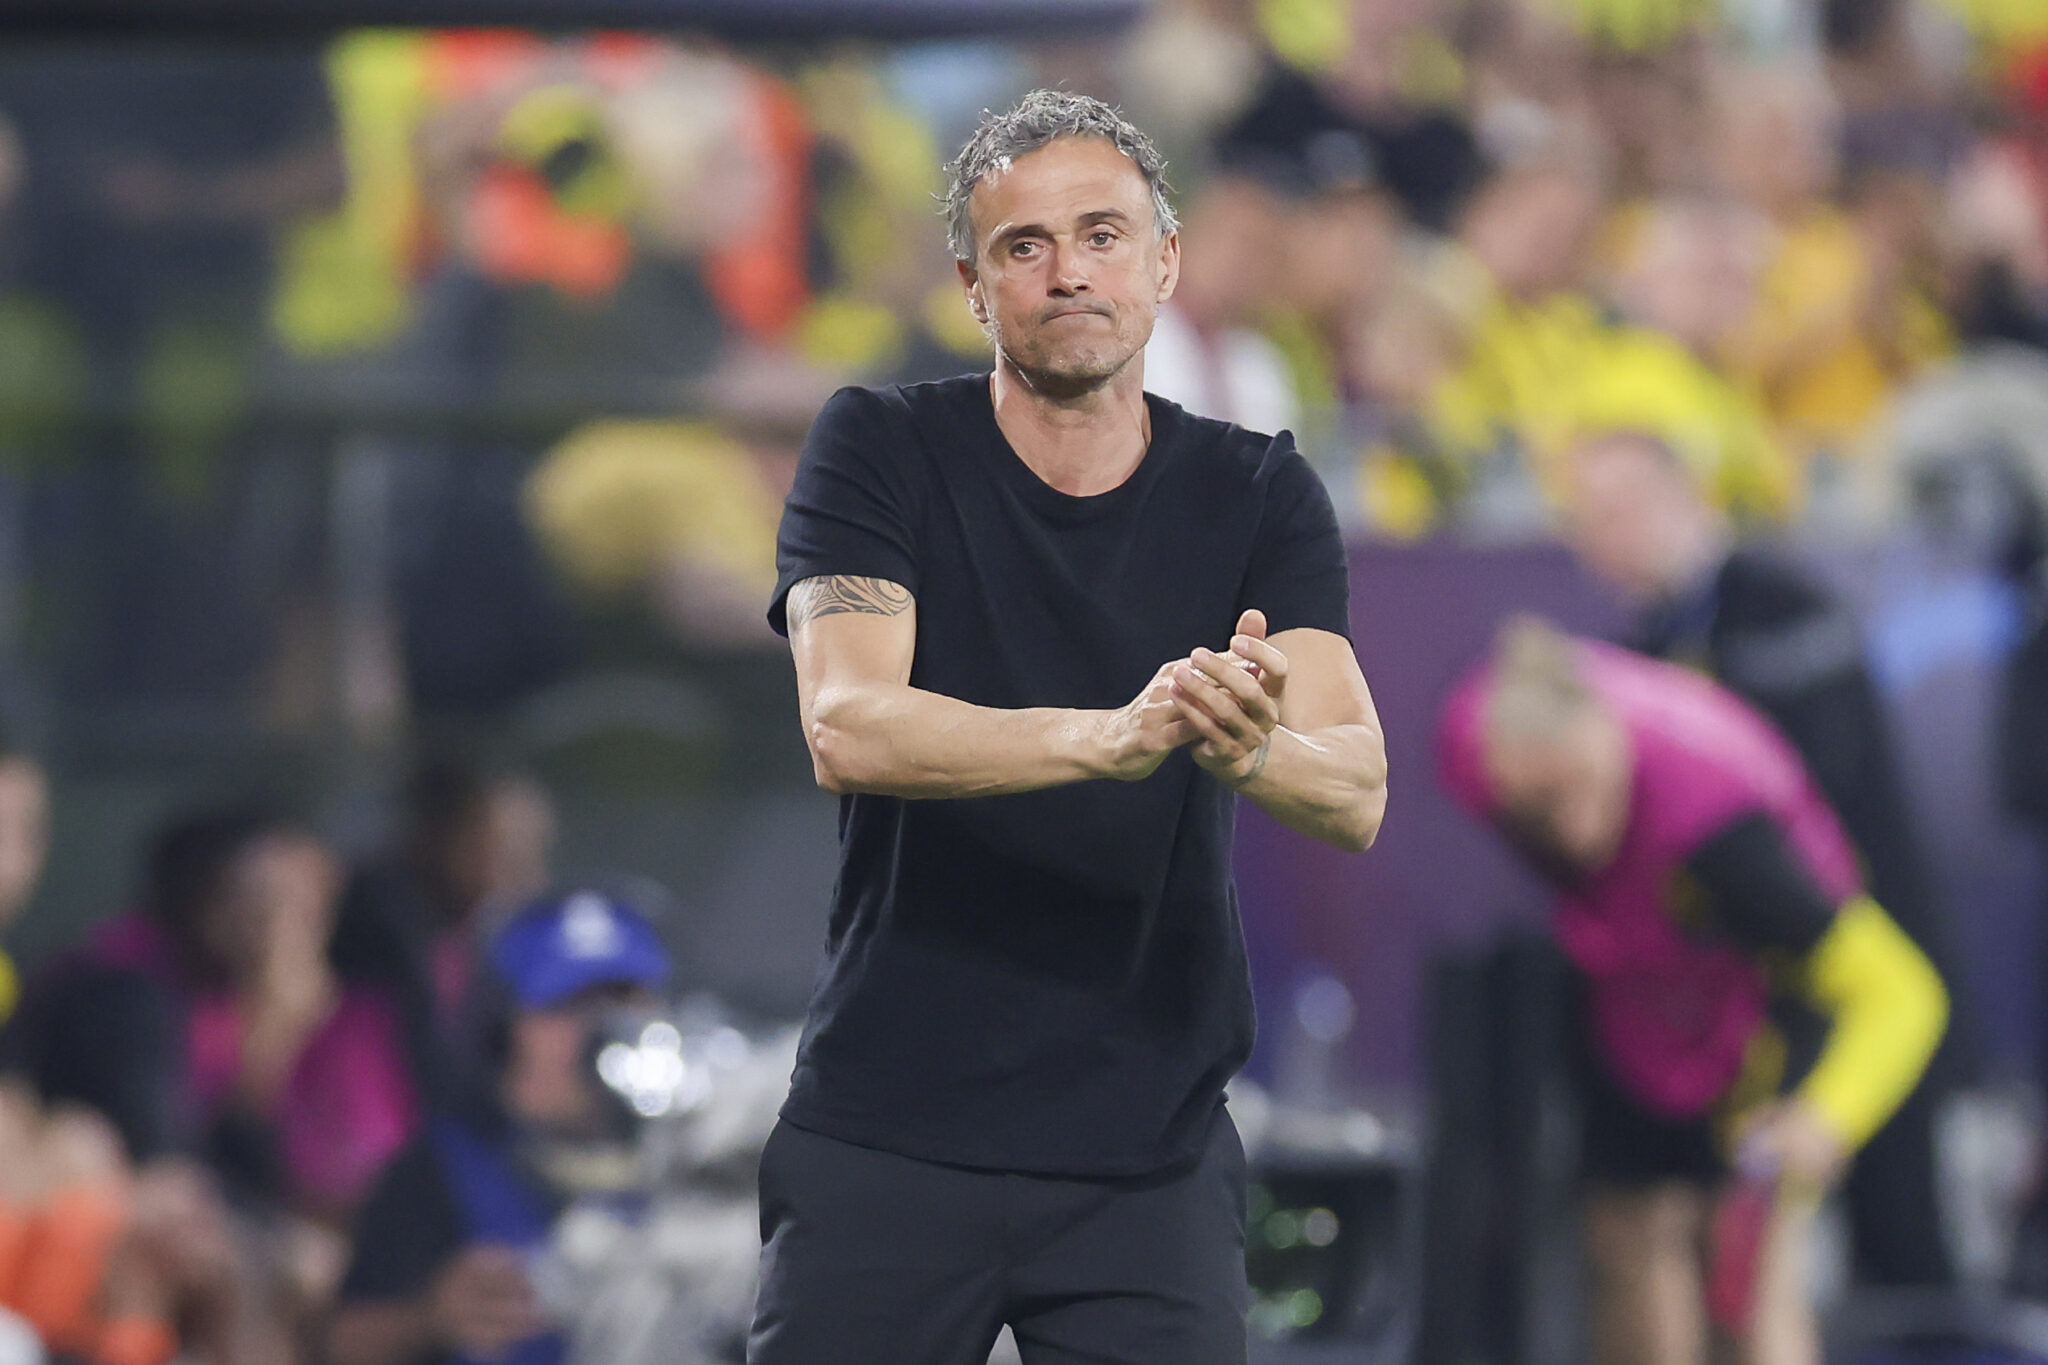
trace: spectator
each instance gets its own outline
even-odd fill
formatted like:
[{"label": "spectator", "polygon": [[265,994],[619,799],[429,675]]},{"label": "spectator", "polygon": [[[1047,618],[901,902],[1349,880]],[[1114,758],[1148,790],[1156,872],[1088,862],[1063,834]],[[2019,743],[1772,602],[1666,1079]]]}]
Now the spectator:
[{"label": "spectator", "polygon": [[595,893],[582,892],[530,906],[493,938],[488,956],[492,988],[503,1002],[485,1043],[495,1065],[494,1092],[466,1112],[441,1113],[381,1176],[356,1225],[354,1252],[324,1344],[334,1365],[433,1365],[491,1359],[522,1365],[559,1361],[566,1347],[529,1272],[568,1200],[567,1179],[546,1154],[569,1157],[613,1137],[614,1117],[585,1062],[594,1025],[608,1007],[651,1004],[669,976],[669,959],[651,925],[634,911]]},{"label": "spectator", "polygon": [[[0,745],[0,932],[4,932],[27,906],[41,877],[48,850],[48,782],[42,766],[29,754]],[[0,943],[0,1028],[4,1028],[19,999],[19,982],[14,963]]]},{"label": "spectator", "polygon": [[339,977],[392,1001],[402,1022],[410,1067],[418,1092],[433,1098],[469,1081],[457,1039],[481,936],[492,917],[523,903],[548,886],[555,814],[547,791],[529,777],[452,758],[423,762],[410,778],[403,827],[395,848],[352,874],[339,910],[329,956]]},{"label": "spectator", "polygon": [[[1570,1034],[1583,1053],[1585,1224],[1594,1273],[1595,1360],[1650,1365],[1700,1359],[1708,1343],[1708,1310],[1756,1365],[1818,1365],[1820,1348],[1807,1294],[1805,1231],[1821,1196],[1846,1160],[1911,1092],[1944,1029],[1947,998],[1936,972],[1860,885],[1854,850],[1789,746],[1733,695],[1679,668],[1570,638],[1526,619],[1505,630],[1493,661],[1460,687],[1441,720],[1448,785],[1557,886],[1555,930],[1583,985],[1584,1013]],[[1707,1242],[1709,1197],[1727,1192],[1713,1237],[1716,1295],[1709,1301],[1698,1249]]]},{"label": "spectator", "polygon": [[1460,240],[1483,277],[1465,305],[1463,357],[1428,393],[1424,415],[1437,455],[1449,471],[1435,482],[1459,490],[1453,519],[1473,533],[1524,536],[1547,530],[1560,489],[1562,455],[1578,434],[1606,426],[1631,425],[1663,434],[1699,472],[1722,504],[1754,519],[1782,519],[1795,505],[1795,479],[1760,409],[1669,335],[1615,321],[1588,291],[1592,240],[1602,208],[1602,184],[1593,165],[1567,158],[1503,170],[1478,190],[1461,220]]},{"label": "spectator", "polygon": [[210,1365],[274,1365],[290,1351],[282,1323],[233,1230],[227,1208],[213,1183],[188,1163],[170,1158],[137,1170],[123,1156],[119,1135],[99,1116],[73,1106],[44,1107],[26,1088],[0,1084],[0,1322],[12,1317],[65,1360],[100,1365],[161,1365],[173,1356]]},{"label": "spectator", "polygon": [[1890,389],[1947,350],[1946,332],[1929,301],[1918,293],[1906,259],[1879,236],[1867,237],[1858,227],[1879,228],[1876,217],[1860,223],[1831,202],[1839,184],[1836,111],[1831,93],[1816,71],[1782,68],[1737,68],[1725,74],[1713,105],[1720,183],[1771,226],[1754,307],[1720,342],[1721,365],[1763,405],[1801,453],[1845,455],[1880,409]]},{"label": "spectator", "polygon": [[177,816],[161,828],[151,846],[140,908],[102,925],[84,948],[60,960],[32,982],[16,1025],[15,1053],[45,1100],[79,1102],[108,1117],[136,1162],[182,1152],[204,1157],[243,1198],[324,1217],[346,1216],[376,1170],[412,1131],[415,1103],[392,1002],[374,989],[339,982],[325,961],[338,877],[332,856],[312,835],[262,810],[215,810]]},{"label": "spectator", "polygon": [[[1856,619],[1819,580],[1782,554],[1735,541],[1727,518],[1708,501],[1694,476],[1664,443],[1642,433],[1615,431],[1588,437],[1573,452],[1566,524],[1571,545],[1597,574],[1636,601],[1643,611],[1630,644],[1651,655],[1699,668],[1766,715],[1794,746],[1862,858],[1874,896],[1931,960],[1948,963],[1946,925],[1920,854],[1893,755],[1894,747]],[[1934,1148],[1936,1109],[1954,1068],[1939,1068],[1860,1155],[1847,1182],[1859,1271],[1868,1282],[1886,1285],[1943,1285],[1953,1280],[1938,1200]]]},{"label": "spectator", "polygon": [[1338,8],[1339,32],[1316,32],[1313,24],[1291,26],[1288,20],[1313,19],[1313,6],[1275,7],[1262,12],[1282,61],[1273,63],[1248,109],[1223,132],[1224,141],[1240,147],[1260,147],[1285,155],[1332,131],[1363,139],[1382,182],[1411,220],[1430,230],[1445,230],[1481,174],[1478,148],[1458,101],[1457,59],[1430,20],[1437,5],[1396,0],[1357,0]]},{"label": "spectator", "polygon": [[1161,308],[1146,358],[1147,389],[1194,412],[1264,432],[1298,431],[1301,414],[1283,356],[1257,329],[1263,310],[1270,308],[1283,283],[1271,245],[1282,237],[1281,205],[1267,187],[1246,174],[1226,174],[1212,178],[1188,207],[1182,236],[1197,247],[1188,259],[1201,265],[1183,272],[1171,303]]},{"label": "spectator", "polygon": [[2001,126],[1971,149],[1947,186],[1946,232],[1959,329],[1970,340],[2011,340],[2038,347],[2048,345],[2048,174],[2048,47],[2012,62],[2008,83],[2008,110]]}]

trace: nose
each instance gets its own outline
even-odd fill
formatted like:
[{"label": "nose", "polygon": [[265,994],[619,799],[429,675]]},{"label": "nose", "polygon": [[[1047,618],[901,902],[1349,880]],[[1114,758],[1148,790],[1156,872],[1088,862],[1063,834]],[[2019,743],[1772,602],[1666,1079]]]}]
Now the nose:
[{"label": "nose", "polygon": [[1088,278],[1084,253],[1071,244],[1055,244],[1053,251],[1053,267],[1049,289],[1058,297],[1069,297],[1090,292],[1093,288]]}]

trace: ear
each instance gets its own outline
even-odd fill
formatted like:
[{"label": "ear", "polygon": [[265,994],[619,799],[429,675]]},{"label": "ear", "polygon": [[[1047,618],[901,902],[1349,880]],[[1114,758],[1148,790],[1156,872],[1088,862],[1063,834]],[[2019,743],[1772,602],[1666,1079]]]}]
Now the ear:
[{"label": "ear", "polygon": [[971,313],[978,323],[985,325],[989,322],[987,306],[979,288],[978,275],[971,263],[955,260],[956,271]]},{"label": "ear", "polygon": [[1160,281],[1156,296],[1156,303],[1166,303],[1176,290],[1180,269],[1180,240],[1178,230],[1168,234],[1160,244]]}]

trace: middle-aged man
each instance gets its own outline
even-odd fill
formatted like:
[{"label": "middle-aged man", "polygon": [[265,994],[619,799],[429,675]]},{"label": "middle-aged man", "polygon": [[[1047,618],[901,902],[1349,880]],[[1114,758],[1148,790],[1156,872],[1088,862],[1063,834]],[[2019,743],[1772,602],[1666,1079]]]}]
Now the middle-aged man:
[{"label": "middle-aged man", "polygon": [[784,1112],[762,1164],[763,1277],[748,1354],[754,1365],[979,1365],[1005,1322],[1028,1365],[1086,1361],[1200,1365],[1244,1361],[1243,1156],[1221,1098],[1252,1042],[1252,1002],[1228,859],[1235,792],[1299,831],[1352,851],[1371,844],[1385,809],[1385,757],[1375,709],[1347,639],[1346,561],[1328,496],[1291,442],[1200,418],[1143,392],[1142,351],[1179,272],[1178,230],[1151,142],[1098,100],[1042,90],[982,124],[950,168],[949,228],[967,303],[994,343],[995,372],[903,388],[841,390],[816,419],[784,516],[772,620],[792,641],[803,721],[820,785],[841,795],[842,859],[823,967]]}]

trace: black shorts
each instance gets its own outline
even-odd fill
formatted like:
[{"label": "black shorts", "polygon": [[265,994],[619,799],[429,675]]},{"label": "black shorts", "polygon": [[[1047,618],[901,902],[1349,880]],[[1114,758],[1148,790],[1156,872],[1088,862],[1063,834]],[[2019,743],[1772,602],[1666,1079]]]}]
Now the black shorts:
[{"label": "black shorts", "polygon": [[1705,1185],[1718,1183],[1729,1167],[1720,1147],[1710,1114],[1687,1119],[1669,1118],[1647,1109],[1619,1086],[1583,1031],[1577,1030],[1576,1079],[1582,1114],[1581,1174],[1590,1182],[1632,1189],[1674,1181]]},{"label": "black shorts", "polygon": [[[1693,1118],[1672,1118],[1653,1111],[1629,1094],[1614,1078],[1593,1035],[1589,1010],[1581,989],[1564,1030],[1582,1118],[1581,1175],[1588,1181],[1631,1189],[1675,1180],[1702,1185],[1716,1184],[1729,1173],[1729,1161],[1718,1126],[1722,1111],[1718,1105]],[[1789,1093],[1810,1069],[1824,1039],[1826,1024],[1794,1002],[1775,1002],[1765,1027],[1775,1034],[1785,1053],[1784,1069],[1771,1083],[1779,1093]]]},{"label": "black shorts", "polygon": [[1138,1179],[1092,1180],[1000,1173],[930,1163],[848,1144],[781,1122],[770,1138],[761,1162],[762,1252],[760,1287],[747,1356],[749,1365],[983,1365],[1003,1324],[1009,1324],[1026,1365],[1242,1365],[1246,1358],[1245,1161],[1235,1128],[1220,1109],[1196,1166]]}]

